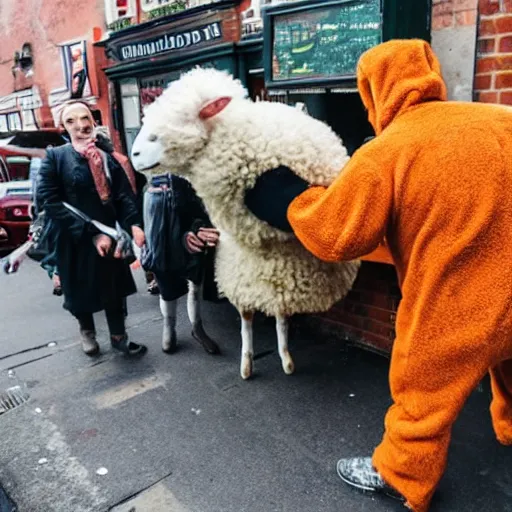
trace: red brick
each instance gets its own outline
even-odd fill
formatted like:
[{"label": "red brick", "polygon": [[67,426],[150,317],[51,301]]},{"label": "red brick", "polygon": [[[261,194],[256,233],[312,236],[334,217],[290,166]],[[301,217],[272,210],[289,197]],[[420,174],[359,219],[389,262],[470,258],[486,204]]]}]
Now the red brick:
[{"label": "red brick", "polygon": [[477,60],[476,70],[477,74],[481,74],[490,72],[496,70],[504,70],[504,71],[512,69],[512,55],[499,55],[491,57],[483,57]]},{"label": "red brick", "polygon": [[489,15],[496,14],[500,9],[500,1],[498,0],[479,0],[479,10],[481,15]]},{"label": "red brick", "polygon": [[432,30],[440,30],[446,28],[452,27],[454,24],[454,16],[450,13],[444,14],[438,15],[433,17],[432,22]]},{"label": "red brick", "polygon": [[432,10],[432,14],[434,17],[438,16],[442,14],[452,14],[454,10],[452,0],[448,0],[448,1],[441,3],[436,4],[434,5]]},{"label": "red brick", "polygon": [[453,0],[453,7],[454,11],[458,12],[463,11],[468,11],[472,10],[476,11],[478,2],[478,0]]},{"label": "red brick", "polygon": [[512,0],[502,0],[502,4],[501,11],[504,12],[512,12]]},{"label": "red brick", "polygon": [[506,15],[504,16],[496,17],[494,22],[496,30],[496,33],[512,33],[512,15]]},{"label": "red brick", "polygon": [[498,101],[498,93],[496,92],[489,91],[487,92],[479,92],[478,95],[478,99],[477,101],[485,103],[497,103]]},{"label": "red brick", "polygon": [[385,323],[394,326],[396,321],[396,311],[385,310],[368,305],[362,304],[345,299],[336,305],[330,310],[333,314],[334,318],[338,313],[345,312],[359,316],[367,317],[382,323]]},{"label": "red brick", "polygon": [[512,105],[512,91],[503,91],[500,93],[499,102],[501,104],[508,105]]},{"label": "red brick", "polygon": [[477,11],[476,10],[472,11],[467,11],[459,12],[455,13],[455,24],[458,26],[472,26],[476,25],[477,19]]},{"label": "red brick", "polygon": [[505,89],[512,88],[512,71],[508,72],[501,72],[496,75],[496,79],[495,86],[496,89]]},{"label": "red brick", "polygon": [[484,57],[486,58],[481,58],[477,60],[476,69],[477,74],[489,72],[497,69],[497,63],[498,61],[496,57]]},{"label": "red brick", "polygon": [[493,19],[487,19],[483,20],[480,20],[478,32],[480,37],[489,35],[493,35],[496,34],[496,27],[495,20]]},{"label": "red brick", "polygon": [[491,89],[492,74],[488,74],[486,75],[476,75],[475,78],[474,85],[474,89],[479,91]]},{"label": "red brick", "polygon": [[511,53],[512,51],[512,36],[505,36],[499,39],[499,51],[502,53]]},{"label": "red brick", "polygon": [[478,42],[478,54],[484,54],[493,53],[495,52],[496,42],[494,38],[487,38],[485,39],[480,39]]}]

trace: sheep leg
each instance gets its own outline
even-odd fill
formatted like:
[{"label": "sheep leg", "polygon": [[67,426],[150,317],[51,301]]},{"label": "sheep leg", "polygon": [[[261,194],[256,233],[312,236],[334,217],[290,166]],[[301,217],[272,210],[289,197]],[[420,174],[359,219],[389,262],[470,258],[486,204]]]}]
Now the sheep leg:
[{"label": "sheep leg", "polygon": [[288,349],[288,319],[284,316],[276,316],[276,327],[278,343],[278,349],[282,364],[283,369],[286,374],[289,375],[293,373],[295,368],[294,363]]},{"label": "sheep leg", "polygon": [[241,362],[241,377],[245,380],[251,377],[253,368],[253,327],[252,329],[254,313],[252,312],[241,312],[242,325],[241,326],[242,347]]},{"label": "sheep leg", "polygon": [[176,322],[177,300],[169,301],[165,301],[160,295],[160,308],[163,318],[162,350],[167,353],[173,353],[177,347]]}]

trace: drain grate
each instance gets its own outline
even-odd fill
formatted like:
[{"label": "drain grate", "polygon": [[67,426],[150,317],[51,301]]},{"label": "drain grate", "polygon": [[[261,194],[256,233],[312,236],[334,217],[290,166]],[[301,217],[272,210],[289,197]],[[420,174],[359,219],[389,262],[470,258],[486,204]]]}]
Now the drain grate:
[{"label": "drain grate", "polygon": [[17,385],[9,388],[0,392],[0,415],[21,405],[27,402],[30,396],[23,390],[22,386]]}]

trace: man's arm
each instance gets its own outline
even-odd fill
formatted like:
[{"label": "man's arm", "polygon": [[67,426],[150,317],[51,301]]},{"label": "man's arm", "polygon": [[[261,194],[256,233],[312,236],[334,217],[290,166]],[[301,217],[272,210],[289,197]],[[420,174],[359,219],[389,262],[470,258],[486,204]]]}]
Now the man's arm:
[{"label": "man's arm", "polygon": [[352,260],[372,252],[384,238],[392,212],[393,194],[393,178],[392,171],[378,168],[372,160],[355,155],[330,187],[313,187],[298,196],[288,208],[288,219],[296,235],[304,246],[321,260],[330,261]]}]

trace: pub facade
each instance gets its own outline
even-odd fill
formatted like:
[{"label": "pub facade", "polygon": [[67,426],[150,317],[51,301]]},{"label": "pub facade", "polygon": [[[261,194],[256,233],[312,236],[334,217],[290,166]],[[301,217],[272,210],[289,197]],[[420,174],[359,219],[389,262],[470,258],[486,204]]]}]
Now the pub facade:
[{"label": "pub facade", "polygon": [[[353,154],[373,132],[357,92],[355,76],[357,61],[363,52],[381,42],[394,38],[417,38],[430,39],[431,0],[418,0],[413,3],[402,0],[313,0],[294,2],[251,2],[224,0],[188,5],[179,10],[174,2],[173,12],[162,10],[162,4],[155,8],[161,16],[152,16],[147,9],[148,0],[142,0],[146,8],[127,10],[125,16],[138,14],[139,22],[135,23],[131,17],[119,30],[111,29],[108,39],[99,43],[105,49],[110,65],[104,70],[110,81],[113,122],[124,151],[129,152],[140,127],[144,107],[154,101],[168,84],[195,66],[212,67],[228,71],[243,82],[253,99],[268,100],[294,105],[298,103],[311,115],[329,124]],[[364,258],[362,267],[353,289],[345,299],[325,314],[309,317],[310,321],[318,324],[322,333],[331,332],[336,336],[383,354],[390,352],[395,335],[395,319],[400,297],[396,274],[384,240],[377,250]]]}]

